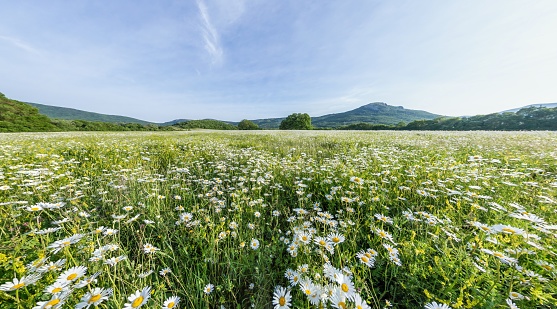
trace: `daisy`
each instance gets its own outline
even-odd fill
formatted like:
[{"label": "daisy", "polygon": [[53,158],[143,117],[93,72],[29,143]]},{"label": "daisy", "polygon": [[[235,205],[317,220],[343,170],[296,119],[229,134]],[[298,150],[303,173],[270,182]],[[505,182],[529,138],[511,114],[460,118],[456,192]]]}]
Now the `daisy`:
[{"label": "daisy", "polygon": [[170,268],[167,268],[169,267],[163,269],[158,273],[162,276],[166,276],[167,274],[172,272]]},{"label": "daisy", "polygon": [[157,248],[151,244],[150,243],[146,243],[145,245],[144,243],[143,249],[144,253],[149,254],[155,253],[161,249]]},{"label": "daisy", "polygon": [[180,297],[175,296],[171,296],[164,301],[162,308],[169,309],[173,308],[177,308],[180,301]]},{"label": "daisy", "polygon": [[308,297],[317,292],[317,290],[315,284],[308,279],[306,279],[300,282],[300,288],[303,293]]},{"label": "daisy", "polygon": [[[363,300],[359,294],[355,294],[353,298],[355,305],[355,309],[371,309],[367,303]],[[387,307],[389,303],[387,300]]]},{"label": "daisy", "polygon": [[87,278],[86,277],[81,280],[74,285],[74,288],[82,288],[90,284],[95,283],[97,282],[96,278],[100,275],[100,272],[97,272]]},{"label": "daisy", "polygon": [[342,274],[338,276],[337,277],[337,282],[339,285],[340,290],[346,298],[351,299],[353,298],[356,293],[356,290],[349,276]]},{"label": "daisy", "polygon": [[57,281],[52,284],[46,287],[44,291],[46,293],[54,295],[69,290],[69,283],[67,282],[59,282]]},{"label": "daisy", "polygon": [[290,308],[291,297],[290,292],[290,291],[285,288],[280,286],[276,286],[275,289],[273,296],[273,300],[272,302],[274,306],[274,309],[286,309]]},{"label": "daisy", "polygon": [[250,246],[253,250],[257,250],[259,248],[260,244],[260,242],[256,239],[252,238],[250,245]]},{"label": "daisy", "polygon": [[377,228],[376,227],[375,232],[376,234],[383,239],[385,239],[389,241],[394,244],[393,238],[392,235],[385,231],[381,229]]},{"label": "daisy", "polygon": [[337,245],[343,242],[344,242],[345,238],[344,235],[343,235],[339,233],[332,233],[328,235],[328,239],[335,245]]},{"label": "daisy", "polygon": [[436,302],[432,302],[427,304],[426,304],[424,308],[427,309],[451,309],[451,307],[445,304],[439,304]]},{"label": "daisy", "polygon": [[102,302],[107,299],[111,296],[113,292],[112,288],[107,289],[96,287],[91,292],[87,292],[81,299],[79,303],[75,307],[75,309],[89,308],[91,305],[98,306]]},{"label": "daisy", "polygon": [[209,283],[209,284],[206,285],[203,289],[204,293],[208,295],[212,293],[214,289],[214,285]]},{"label": "daisy", "polygon": [[138,274],[138,277],[141,278],[145,278],[154,272],[152,271],[154,270],[149,270],[149,271]]},{"label": "daisy", "polygon": [[61,293],[53,295],[51,299],[47,301],[41,301],[37,303],[38,304],[31,309],[54,309],[61,308],[62,306],[65,302],[69,295],[68,291],[65,293]]},{"label": "daisy", "polygon": [[330,302],[332,303],[333,307],[340,309],[346,309],[347,307],[346,301],[346,297],[342,292],[340,289],[335,289],[333,293],[330,298]]},{"label": "daisy", "polygon": [[370,258],[365,252],[362,251],[356,255],[359,260],[362,264],[364,264],[369,267],[373,267],[375,262],[375,260],[374,258]]},{"label": "daisy", "polygon": [[84,276],[87,271],[87,267],[83,266],[76,266],[78,267],[73,267],[67,270],[60,275],[56,281],[69,283],[75,281],[80,278]]},{"label": "daisy", "polygon": [[66,261],[66,259],[61,259],[55,262],[49,262],[49,263],[39,267],[37,270],[37,272],[42,273],[49,271],[57,271],[61,270]]},{"label": "daisy", "polygon": [[39,274],[33,274],[31,275],[22,277],[21,279],[15,278],[11,282],[7,282],[1,285],[0,286],[0,290],[3,291],[14,291],[26,286],[31,285],[38,281],[41,277]]},{"label": "daisy", "polygon": [[510,309],[519,309],[519,307],[515,304],[513,303],[512,299],[508,298],[507,300],[506,298],[506,302]]},{"label": "daisy", "polygon": [[136,292],[128,297],[128,301],[129,302],[124,305],[124,309],[132,309],[139,308],[145,304],[146,304],[148,300],[150,297],[150,292],[151,288],[152,287],[148,286],[142,289],[142,291],[136,290]]}]

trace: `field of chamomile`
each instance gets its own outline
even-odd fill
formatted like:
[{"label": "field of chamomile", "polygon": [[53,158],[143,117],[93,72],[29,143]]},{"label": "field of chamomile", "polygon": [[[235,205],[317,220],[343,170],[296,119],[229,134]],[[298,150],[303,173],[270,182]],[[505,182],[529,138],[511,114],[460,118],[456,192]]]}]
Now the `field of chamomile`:
[{"label": "field of chamomile", "polygon": [[557,133],[551,132],[364,132],[305,131],[212,132],[192,131],[164,133],[40,133],[0,135],[0,308],[224,308],[228,309],[249,308],[557,308]]}]

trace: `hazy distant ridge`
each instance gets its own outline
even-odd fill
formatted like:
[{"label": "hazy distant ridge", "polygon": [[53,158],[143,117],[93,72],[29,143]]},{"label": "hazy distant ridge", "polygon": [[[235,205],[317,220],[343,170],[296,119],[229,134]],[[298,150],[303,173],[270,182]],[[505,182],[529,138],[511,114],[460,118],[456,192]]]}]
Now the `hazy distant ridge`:
[{"label": "hazy distant ridge", "polygon": [[70,108],[53,106],[26,102],[28,104],[33,106],[37,108],[41,114],[45,115],[53,119],[76,120],[80,120],[100,122],[119,123],[130,123],[149,124],[150,122],[141,120],[134,118],[124,116],[114,115],[110,115],[86,111]]}]

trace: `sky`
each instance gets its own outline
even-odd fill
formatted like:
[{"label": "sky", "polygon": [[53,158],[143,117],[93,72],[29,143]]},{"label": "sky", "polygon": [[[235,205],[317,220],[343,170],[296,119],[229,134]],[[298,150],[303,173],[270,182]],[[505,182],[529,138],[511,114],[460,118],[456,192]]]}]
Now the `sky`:
[{"label": "sky", "polygon": [[557,0],[423,0],[341,0],[208,0],[30,1],[0,1],[0,91],[12,99],[130,117],[155,122],[163,122],[175,119],[216,119],[232,121],[281,117],[297,112],[316,116],[347,111],[372,102],[378,102],[450,116],[486,114],[532,104],[557,102]]}]

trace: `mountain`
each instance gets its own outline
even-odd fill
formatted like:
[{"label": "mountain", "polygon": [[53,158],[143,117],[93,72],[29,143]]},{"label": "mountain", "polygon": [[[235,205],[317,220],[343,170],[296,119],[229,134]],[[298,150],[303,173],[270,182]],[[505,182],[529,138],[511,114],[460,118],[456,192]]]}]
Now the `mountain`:
[{"label": "mountain", "polygon": [[[417,120],[430,120],[441,116],[424,111],[407,109],[401,106],[393,106],[380,102],[376,102],[367,104],[353,110],[341,113],[329,114],[312,118],[312,126],[319,128],[334,128],[347,125],[361,123],[393,125],[403,122],[407,123]],[[251,120],[262,128],[278,128],[281,122],[284,118],[272,118],[268,119]]]},{"label": "mountain", "polygon": [[533,104],[525,106],[518,108],[507,110],[501,112],[499,113],[511,112],[515,113],[522,109],[526,108],[535,107],[540,107],[553,108],[557,107],[557,103],[544,103],[540,104]]},{"label": "mountain", "polygon": [[0,93],[0,132],[25,132],[48,131],[58,131],[60,130],[47,116],[41,115],[37,109],[25,103],[6,98],[4,94]]},{"label": "mountain", "polygon": [[103,114],[99,113],[89,112],[71,108],[60,107],[27,102],[25,103],[37,108],[41,114],[45,115],[52,119],[75,120],[81,120],[98,122],[119,123],[127,123],[150,124],[150,122],[145,121],[129,117]]}]

